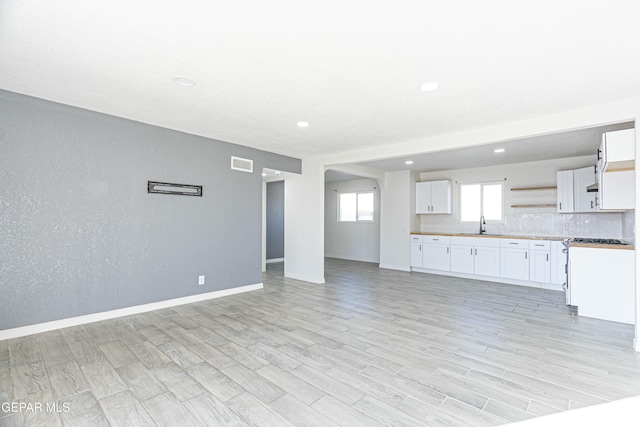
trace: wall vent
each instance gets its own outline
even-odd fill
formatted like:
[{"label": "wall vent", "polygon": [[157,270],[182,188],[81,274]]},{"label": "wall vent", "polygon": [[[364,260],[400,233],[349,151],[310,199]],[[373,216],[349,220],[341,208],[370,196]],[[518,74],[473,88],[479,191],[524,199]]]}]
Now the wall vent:
[{"label": "wall vent", "polygon": [[242,171],[252,173],[253,171],[253,160],[246,159],[233,156],[231,158],[231,169],[234,170]]}]

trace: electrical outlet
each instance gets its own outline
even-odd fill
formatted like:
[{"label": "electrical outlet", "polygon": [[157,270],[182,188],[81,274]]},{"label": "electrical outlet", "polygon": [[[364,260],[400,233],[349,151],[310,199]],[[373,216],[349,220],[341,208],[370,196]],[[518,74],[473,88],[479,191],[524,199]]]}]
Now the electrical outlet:
[{"label": "electrical outlet", "polygon": [[563,223],[563,230],[568,230],[568,223]]},{"label": "electrical outlet", "polygon": [[200,275],[198,278],[198,285],[204,285],[205,283],[205,277],[204,275]]}]

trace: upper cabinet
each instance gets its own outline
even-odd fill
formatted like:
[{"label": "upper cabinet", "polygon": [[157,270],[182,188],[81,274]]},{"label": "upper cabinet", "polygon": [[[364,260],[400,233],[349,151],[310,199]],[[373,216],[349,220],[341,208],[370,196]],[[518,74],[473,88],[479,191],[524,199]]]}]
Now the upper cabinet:
[{"label": "upper cabinet", "polygon": [[596,166],[589,166],[584,168],[573,170],[573,180],[574,212],[592,212],[597,211],[598,207],[597,208],[596,192],[588,192],[586,188],[596,183]]},{"label": "upper cabinet", "polygon": [[440,180],[438,181],[416,182],[416,214],[452,214],[451,180]]},{"label": "upper cabinet", "polygon": [[567,213],[574,212],[574,186],[573,182],[574,177],[573,170],[557,171],[557,210],[561,213]]},{"label": "upper cabinet", "polygon": [[627,129],[623,130],[603,133],[601,145],[598,151],[598,165],[600,170],[604,172],[627,170],[633,170],[635,161],[635,129]]},{"label": "upper cabinet", "polygon": [[598,152],[598,164],[597,173],[599,205],[599,210],[620,210],[635,209],[635,129],[629,129],[618,131],[603,133],[601,146]]}]

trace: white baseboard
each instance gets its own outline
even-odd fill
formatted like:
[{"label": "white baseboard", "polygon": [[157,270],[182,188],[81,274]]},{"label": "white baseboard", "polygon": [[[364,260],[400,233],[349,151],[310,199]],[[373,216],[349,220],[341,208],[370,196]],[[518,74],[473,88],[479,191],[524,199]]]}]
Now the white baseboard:
[{"label": "white baseboard", "polygon": [[316,284],[324,284],[325,282],[325,278],[323,277],[309,276],[305,275],[301,275],[294,273],[286,272],[286,270],[284,274],[285,278],[289,278],[297,280],[299,280]]},{"label": "white baseboard", "polygon": [[245,292],[262,289],[264,284],[260,283],[200,294],[129,307],[103,312],[63,319],[37,324],[3,330],[0,331],[0,340],[11,339],[44,332],[105,320],[136,314],[202,301],[212,299],[223,297]]},{"label": "white baseboard", "polygon": [[412,271],[420,273],[425,273],[453,277],[461,278],[484,281],[530,287],[559,291],[564,292],[562,285],[558,284],[536,282],[490,276],[485,276],[454,272],[419,268],[413,267]]},{"label": "white baseboard", "polygon": [[326,254],[325,252],[325,258],[330,258],[344,260],[361,262],[372,263],[377,263],[380,261],[376,259],[365,258],[361,257],[354,257],[346,256],[331,254]]},{"label": "white baseboard", "polygon": [[266,262],[267,264],[272,263],[284,262],[285,260],[285,258],[275,258],[271,259],[267,259]]},{"label": "white baseboard", "polygon": [[402,265],[385,264],[381,263],[380,262],[379,267],[379,268],[384,269],[396,270],[400,271],[409,272],[411,271],[410,267]]}]

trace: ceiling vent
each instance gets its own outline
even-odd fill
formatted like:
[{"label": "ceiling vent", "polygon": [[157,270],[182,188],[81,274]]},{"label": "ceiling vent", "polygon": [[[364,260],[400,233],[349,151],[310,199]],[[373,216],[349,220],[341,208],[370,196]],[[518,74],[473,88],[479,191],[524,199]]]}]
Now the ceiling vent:
[{"label": "ceiling vent", "polygon": [[252,173],[253,171],[253,160],[246,159],[233,156],[231,158],[231,169],[246,172]]}]

